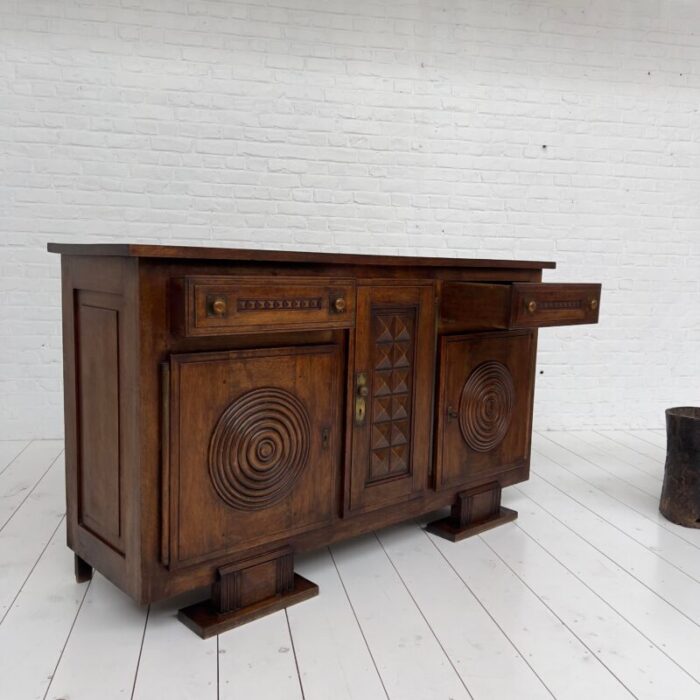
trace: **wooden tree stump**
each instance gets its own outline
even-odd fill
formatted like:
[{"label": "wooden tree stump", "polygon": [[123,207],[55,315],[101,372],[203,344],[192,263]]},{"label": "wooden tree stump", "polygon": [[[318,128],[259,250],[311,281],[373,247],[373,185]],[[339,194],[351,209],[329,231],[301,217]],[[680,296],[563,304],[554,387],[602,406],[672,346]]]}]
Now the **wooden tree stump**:
[{"label": "wooden tree stump", "polygon": [[680,407],[666,410],[667,442],[667,454],[663,487],[660,503],[660,511],[670,521],[686,527],[700,528],[700,407]]}]

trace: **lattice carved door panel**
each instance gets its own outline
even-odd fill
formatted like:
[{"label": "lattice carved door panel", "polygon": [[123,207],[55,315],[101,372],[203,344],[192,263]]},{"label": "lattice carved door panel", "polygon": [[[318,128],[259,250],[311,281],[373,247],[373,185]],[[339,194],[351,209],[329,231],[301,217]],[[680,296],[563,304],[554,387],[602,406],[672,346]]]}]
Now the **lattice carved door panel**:
[{"label": "lattice carved door panel", "polygon": [[337,345],[325,345],[184,354],[171,356],[170,474],[164,477],[170,484],[164,524],[171,568],[251,547],[276,535],[287,536],[329,523],[334,516],[337,493],[336,480],[342,441],[340,433],[341,373],[341,351]]},{"label": "lattice carved door panel", "polygon": [[[434,318],[433,285],[361,287],[358,291],[358,310],[354,359],[355,377],[352,400],[354,418],[349,492],[346,498],[346,510],[364,510],[382,506],[411,497],[425,487],[430,461],[430,439]],[[363,416],[358,418],[358,399],[364,407]]]},{"label": "lattice carved door panel", "polygon": [[506,333],[487,333],[443,337],[440,346],[440,378],[437,414],[435,471],[437,489],[449,488],[503,473],[528,463],[530,447],[529,441],[533,397],[536,336],[531,330]]}]

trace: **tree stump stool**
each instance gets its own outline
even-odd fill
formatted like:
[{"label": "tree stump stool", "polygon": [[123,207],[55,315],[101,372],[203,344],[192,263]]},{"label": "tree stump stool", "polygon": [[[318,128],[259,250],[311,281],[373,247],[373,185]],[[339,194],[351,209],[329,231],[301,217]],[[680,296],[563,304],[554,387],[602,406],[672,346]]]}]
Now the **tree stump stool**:
[{"label": "tree stump stool", "polygon": [[660,512],[670,521],[686,527],[700,528],[700,407],[679,407],[666,410],[667,444],[667,453],[663,486],[660,503]]}]

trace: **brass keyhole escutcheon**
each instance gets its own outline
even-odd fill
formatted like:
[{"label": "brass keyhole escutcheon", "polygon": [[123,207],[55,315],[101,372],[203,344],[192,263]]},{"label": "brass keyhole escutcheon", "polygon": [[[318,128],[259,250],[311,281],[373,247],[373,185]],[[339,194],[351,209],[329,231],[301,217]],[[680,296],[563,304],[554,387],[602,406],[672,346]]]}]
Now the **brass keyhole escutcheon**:
[{"label": "brass keyhole escutcheon", "polygon": [[534,300],[530,300],[526,305],[527,310],[530,314],[534,314],[536,312],[537,308],[537,302]]},{"label": "brass keyhole escutcheon", "polygon": [[596,299],[591,299],[589,303],[589,307],[591,311],[595,311],[598,307],[598,300]]},{"label": "brass keyhole escutcheon", "polygon": [[366,398],[369,393],[367,374],[364,372],[359,372],[356,376],[355,406],[354,415],[356,424],[360,425],[364,423],[366,416]]}]

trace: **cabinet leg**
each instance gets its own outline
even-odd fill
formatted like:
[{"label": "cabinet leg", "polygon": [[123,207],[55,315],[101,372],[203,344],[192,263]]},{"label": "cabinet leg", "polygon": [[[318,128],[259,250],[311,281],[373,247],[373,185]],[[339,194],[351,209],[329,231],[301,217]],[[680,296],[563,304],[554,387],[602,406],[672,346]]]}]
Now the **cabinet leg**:
[{"label": "cabinet leg", "polygon": [[91,565],[76,554],[74,554],[74,567],[76,582],[81,583],[91,580],[93,573],[93,569]]},{"label": "cabinet leg", "polygon": [[501,506],[501,488],[497,481],[489,484],[462,492],[458,494],[450,516],[430,523],[425,528],[430,532],[452,541],[456,542],[513,520],[517,519],[517,512]]},{"label": "cabinet leg", "polygon": [[179,610],[178,619],[204,639],[316,596],[319,590],[317,585],[293,572],[293,553],[291,547],[284,547],[265,554],[250,558],[219,568],[210,599]]}]

